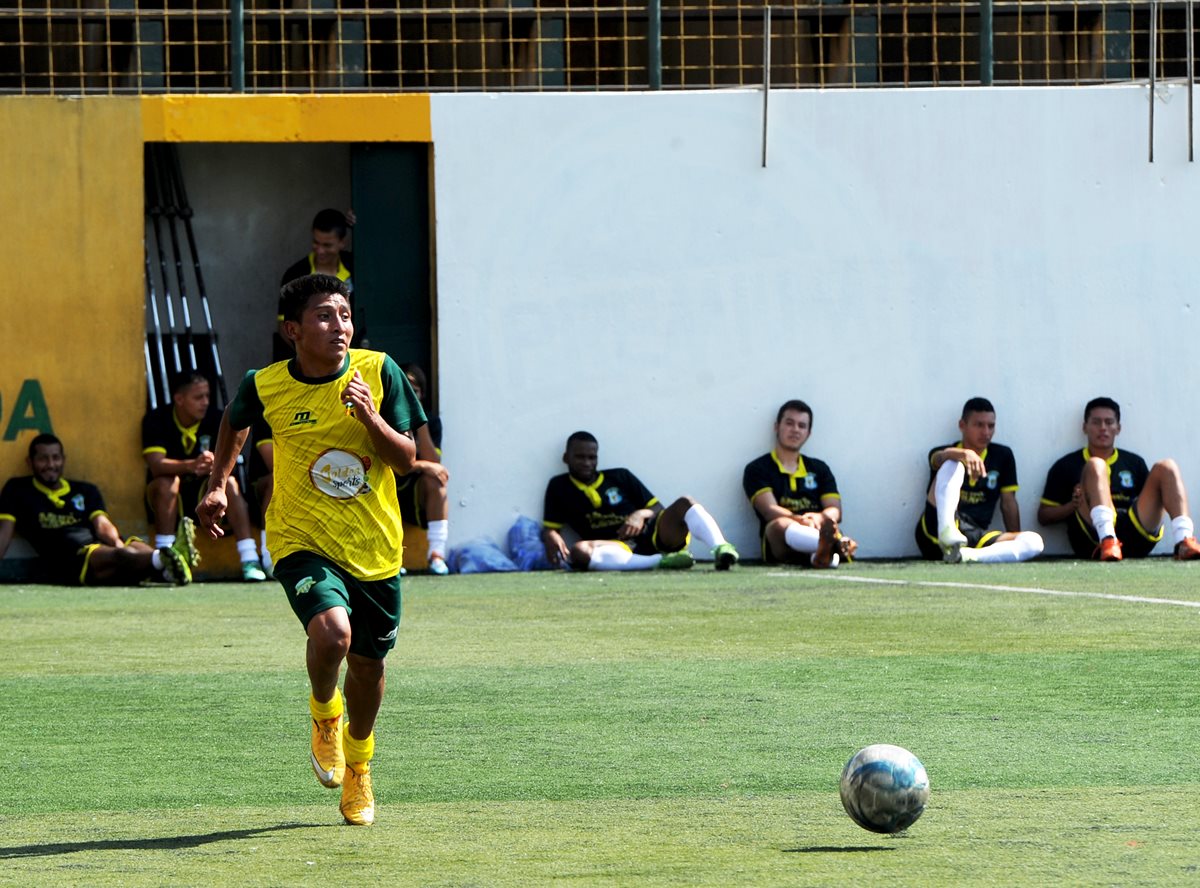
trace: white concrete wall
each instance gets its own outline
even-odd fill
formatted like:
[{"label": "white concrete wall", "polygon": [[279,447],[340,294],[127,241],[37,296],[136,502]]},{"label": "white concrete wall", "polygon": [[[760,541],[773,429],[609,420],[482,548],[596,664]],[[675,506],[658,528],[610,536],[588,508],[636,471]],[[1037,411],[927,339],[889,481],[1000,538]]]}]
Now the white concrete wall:
[{"label": "white concrete wall", "polygon": [[[1046,470],[1063,451],[1082,445],[1081,412],[1087,398],[1104,393],[1122,402],[1125,430],[1119,442],[1149,459],[1175,455],[1195,492],[1200,489],[1191,360],[1197,332],[1192,249],[1200,191],[1200,166],[1186,163],[1186,110],[1182,88],[1163,89],[1158,99],[1156,163],[1147,163],[1147,89],[1119,88],[806,91],[771,94],[768,168],[761,168],[762,94],[752,91],[631,95],[447,95],[434,97],[440,386],[452,488],[452,542],[483,534],[501,540],[516,511],[540,518],[545,481],[557,470],[566,434],[583,427],[600,437],[602,464],[630,466],[664,501],[687,492],[706,504],[743,552],[756,553],[756,524],[739,486],[743,464],[769,448],[775,408],[786,398],[802,397],[816,409],[808,452],[831,462],[844,495],[846,530],[860,540],[864,557],[916,554],[911,532],[925,491],[927,448],[956,439],[958,411],[966,397],[982,394],[998,405],[998,439],[1017,450],[1023,525],[1032,529]],[[1049,552],[1067,551],[1057,529],[1047,535]]]}]

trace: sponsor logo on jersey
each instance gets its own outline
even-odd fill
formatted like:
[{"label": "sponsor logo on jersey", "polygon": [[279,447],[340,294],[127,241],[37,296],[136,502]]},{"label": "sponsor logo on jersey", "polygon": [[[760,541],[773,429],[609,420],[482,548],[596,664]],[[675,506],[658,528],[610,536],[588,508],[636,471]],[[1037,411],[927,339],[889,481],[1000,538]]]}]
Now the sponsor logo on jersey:
[{"label": "sponsor logo on jersey", "polygon": [[300,425],[316,424],[317,420],[312,416],[311,411],[299,411],[295,414],[294,418],[289,427],[294,427]]},{"label": "sponsor logo on jersey", "polygon": [[314,460],[310,467],[310,479],[317,490],[335,499],[348,499],[370,491],[367,475],[367,467],[359,456],[336,448],[324,451]]}]

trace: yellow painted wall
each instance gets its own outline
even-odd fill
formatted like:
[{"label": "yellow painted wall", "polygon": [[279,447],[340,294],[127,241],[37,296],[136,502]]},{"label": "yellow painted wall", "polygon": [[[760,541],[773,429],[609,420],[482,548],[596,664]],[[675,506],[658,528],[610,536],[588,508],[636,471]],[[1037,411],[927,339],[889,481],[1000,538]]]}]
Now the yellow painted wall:
[{"label": "yellow painted wall", "polygon": [[0,331],[0,477],[27,473],[25,454],[34,430],[16,430],[14,410],[24,380],[36,380],[26,390],[41,389],[53,431],[65,442],[68,474],[97,482],[107,497],[109,510],[120,526],[145,521],[141,505],[140,421],[145,403],[142,339],[144,302],[142,231],[142,126],[139,101],[133,98],[0,97],[0,208],[4,208],[6,261]]}]

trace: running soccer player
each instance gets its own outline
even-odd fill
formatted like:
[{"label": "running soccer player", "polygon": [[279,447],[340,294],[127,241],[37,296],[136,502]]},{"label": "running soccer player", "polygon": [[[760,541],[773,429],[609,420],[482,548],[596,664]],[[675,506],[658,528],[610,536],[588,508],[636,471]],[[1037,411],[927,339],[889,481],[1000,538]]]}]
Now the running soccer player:
[{"label": "running soccer player", "polygon": [[857,542],[841,534],[838,525],[842,517],[841,498],[834,475],[826,463],[814,457],[803,457],[800,451],[811,435],[813,410],[803,400],[789,400],[778,409],[774,429],[776,444],[772,450],[747,464],[743,473],[743,489],[759,520],[761,552],[764,562],[793,564],[824,568],[834,567],[851,557],[857,548]]},{"label": "running soccer player", "polygon": [[[1035,532],[1020,530],[1019,507],[1015,496],[1018,486],[1015,459],[1011,448],[993,442],[996,420],[994,407],[986,398],[976,397],[965,402],[959,424],[961,439],[957,444],[933,448],[929,454],[930,478],[925,509],[916,526],[915,538],[922,557],[950,562],[1017,562],[1032,559],[1044,550],[1043,539]],[[1004,532],[989,529],[998,503],[1005,528]]]},{"label": "running soccer player", "polygon": [[[172,401],[144,415],[142,426],[142,455],[147,467],[146,505],[148,518],[155,530],[155,546],[172,546],[185,517],[190,520],[205,490],[212,463],[211,447],[219,427],[220,414],[210,403],[210,384],[201,373],[190,373],[172,380]],[[236,479],[231,477],[228,481],[229,523],[234,533],[244,582],[261,582],[267,578],[260,561],[250,522],[248,506]],[[190,567],[195,567],[199,557],[195,557]]]},{"label": "running soccer player", "polygon": [[0,492],[0,558],[4,557],[16,532],[24,536],[56,579],[65,584],[91,585],[108,584],[135,584],[143,580],[165,580],[181,586],[191,582],[188,549],[192,542],[189,533],[182,533],[174,545],[155,549],[132,537],[125,541],[107,514],[100,490],[88,482],[64,479],[65,453],[61,441],[52,434],[39,434],[30,443],[26,460],[33,475],[11,478]]},{"label": "running soccer player", "polygon": [[[580,570],[604,570],[687,569],[694,565],[694,558],[687,549],[691,532],[711,548],[717,570],[728,570],[740,560],[736,548],[726,541],[718,525],[705,508],[690,497],[680,497],[665,509],[634,474],[623,467],[598,471],[598,441],[591,433],[579,430],[568,437],[563,460],[569,471],[550,479],[545,493],[542,537],[550,563]],[[580,539],[569,547],[561,533],[568,526]]]},{"label": "running soccer player", "polygon": [[[354,326],[345,286],[332,275],[309,275],[291,282],[282,291],[286,333],[295,345],[296,357],[247,374],[221,420],[209,491],[197,510],[203,527],[215,538],[221,536],[220,519],[228,506],[224,488],[254,421],[263,416],[273,433],[274,489],[268,508],[267,526],[275,573],[307,635],[306,665],[310,682],[311,761],[319,782],[328,787],[342,786],[340,810],[347,823],[366,826],[375,820],[375,808],[370,769],[375,743],[374,728],[384,693],[385,656],[395,645],[400,616],[401,520],[393,472],[407,473],[415,458],[414,431],[426,422],[423,412],[404,375],[391,358],[380,352],[349,348]],[[337,689],[342,661],[347,665],[343,692]]]},{"label": "running soccer player", "polygon": [[1186,561],[1200,556],[1200,548],[1189,513],[1186,490],[1179,467],[1172,459],[1159,460],[1149,470],[1142,456],[1117,449],[1115,441],[1121,430],[1120,404],[1108,397],[1097,397],[1085,405],[1083,428],[1088,446],[1060,457],[1049,470],[1037,518],[1044,525],[1067,521],[1068,541],[1078,557],[1120,562],[1125,555],[1136,558],[1147,557],[1164,534],[1164,515],[1171,518],[1174,558]]}]

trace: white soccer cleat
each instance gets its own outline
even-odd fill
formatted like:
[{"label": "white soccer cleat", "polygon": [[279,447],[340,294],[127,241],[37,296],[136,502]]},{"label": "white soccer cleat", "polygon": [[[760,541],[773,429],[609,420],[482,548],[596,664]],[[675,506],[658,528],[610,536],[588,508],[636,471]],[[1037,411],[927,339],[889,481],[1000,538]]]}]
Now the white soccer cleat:
[{"label": "white soccer cleat", "polygon": [[962,547],[966,545],[968,540],[955,525],[950,525],[939,530],[938,537],[938,542],[944,554],[944,561],[948,563],[958,563],[962,560]]}]

